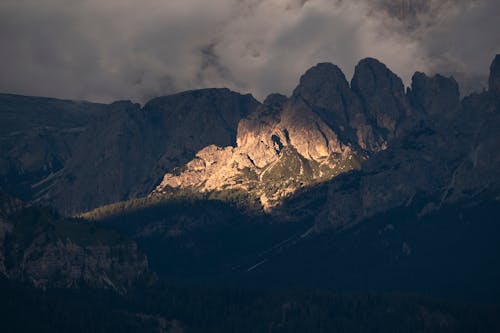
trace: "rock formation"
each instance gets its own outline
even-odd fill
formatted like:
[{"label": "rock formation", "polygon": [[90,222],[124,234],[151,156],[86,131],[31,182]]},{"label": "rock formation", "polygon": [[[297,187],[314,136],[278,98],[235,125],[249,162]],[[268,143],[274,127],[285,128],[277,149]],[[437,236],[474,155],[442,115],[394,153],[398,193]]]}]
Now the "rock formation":
[{"label": "rock formation", "polygon": [[[500,105],[498,101],[498,92],[491,88],[489,92],[471,95],[460,102],[458,88],[454,79],[440,76],[429,77],[421,73],[416,73],[408,95],[414,109],[424,115],[401,137],[393,142],[387,150],[375,155],[363,165],[359,172],[335,179],[327,185],[327,198],[321,212],[315,211],[317,227],[343,227],[354,224],[372,216],[395,208],[413,206],[420,210],[420,214],[427,214],[438,209],[443,205],[464,202],[471,204],[485,195],[494,197],[500,193],[500,180],[498,172],[500,168],[500,157],[496,148],[500,139]],[[490,82],[495,82],[495,65],[492,65]]]},{"label": "rock formation", "polygon": [[270,95],[258,109],[239,122],[236,146],[222,147],[210,146],[198,152],[196,158],[175,172],[166,174],[161,183],[154,191],[154,195],[174,195],[180,191],[188,190],[192,192],[204,193],[239,190],[258,200],[266,212],[300,188],[329,180],[342,173],[359,168],[360,162],[372,154],[385,149],[390,141],[397,137],[405,120],[412,117],[412,110],[406,98],[401,80],[382,64],[374,59],[364,59],[357,65],[351,88],[341,70],[333,64],[321,63],[310,69],[300,78],[300,82],[290,98],[275,94]]},{"label": "rock formation", "polygon": [[0,187],[27,200],[51,205],[68,214],[84,211],[106,204],[147,194],[153,189],[164,173],[190,160],[197,151],[210,144],[225,145],[235,144],[238,121],[253,111],[259,103],[249,95],[241,95],[226,89],[203,89],[153,99],[143,107],[125,100],[107,105],[5,95],[0,95],[0,116],[5,125],[0,135],[3,141],[0,162]]}]

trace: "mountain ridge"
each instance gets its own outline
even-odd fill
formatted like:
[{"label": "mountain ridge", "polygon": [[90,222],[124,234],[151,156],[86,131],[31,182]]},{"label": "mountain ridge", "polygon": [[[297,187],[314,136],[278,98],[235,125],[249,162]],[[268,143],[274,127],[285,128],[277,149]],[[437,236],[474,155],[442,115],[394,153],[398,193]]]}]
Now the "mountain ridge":
[{"label": "mountain ridge", "polygon": [[[7,126],[0,133],[3,142],[0,163],[0,187],[22,199],[56,207],[61,212],[70,214],[148,193],[163,173],[189,160],[197,150],[211,143],[226,145],[235,141],[236,122],[259,103],[249,95],[243,95],[224,89],[203,89],[195,91],[181,93],[153,100],[143,108],[129,101],[119,101],[107,105],[51,99],[5,95],[9,98],[18,100],[12,105],[22,108],[25,102],[28,112],[37,112],[30,116],[41,123],[42,131],[37,125],[27,122],[23,132],[15,137],[10,134],[11,126]],[[90,110],[93,114],[88,118],[77,117],[67,125],[64,121],[71,115],[71,110],[53,108],[54,103],[82,106]],[[10,116],[9,103],[0,101],[0,117],[7,121]],[[205,110],[213,115],[228,114],[221,118],[214,118],[208,115],[202,122],[197,119]],[[61,127],[54,131],[44,130],[53,123]],[[185,119],[176,120],[167,118],[184,113]],[[41,117],[40,112],[49,115],[45,118]],[[203,136],[193,135],[194,130]],[[198,123],[198,128],[189,128]],[[37,106],[29,106],[37,101]]]},{"label": "mountain ridge", "polygon": [[[361,253],[366,248],[355,241],[358,230],[381,251],[377,260],[398,260],[403,255],[412,259],[412,249],[425,249],[421,243],[424,238],[408,239],[408,235],[395,234],[393,250],[386,252],[377,241],[380,230],[405,228],[419,230],[419,221],[432,221],[440,214],[451,219],[438,225],[445,230],[452,227],[454,206],[468,214],[467,228],[477,234],[473,242],[487,241],[491,245],[496,236],[495,225],[484,221],[491,235],[481,233],[482,222],[472,225],[470,217],[485,204],[496,215],[500,190],[498,172],[500,161],[496,148],[500,131],[499,92],[495,89],[461,99],[456,80],[438,75],[431,77],[416,72],[407,91],[394,73],[375,59],[360,60],[350,85],[336,65],[323,64],[305,73],[292,97],[272,94],[261,104],[248,97],[222,90],[197,91],[167,99],[165,109],[141,109],[129,102],[116,103],[114,112],[102,114],[103,121],[95,126],[116,142],[108,157],[122,159],[115,151],[128,155],[126,142],[137,144],[139,153],[149,154],[131,133],[142,133],[146,112],[151,112],[159,133],[144,133],[153,138],[163,138],[162,122],[174,126],[176,117],[188,116],[183,129],[196,128],[192,123],[214,93],[221,97],[220,104],[225,106],[227,93],[241,112],[233,121],[232,129],[227,129],[227,121],[216,122],[224,131],[223,140],[231,144],[191,146],[194,159],[167,172],[160,187],[150,195],[98,208],[78,216],[128,234],[148,256],[154,271],[160,271],[165,278],[199,282],[203,276],[211,283],[225,278],[251,282],[282,259],[287,266],[295,251],[327,236],[342,240],[345,234],[354,241],[344,246]],[[217,139],[210,131],[213,126],[203,123],[196,131]],[[490,82],[498,82],[497,56],[492,65]],[[96,147],[101,140],[98,136],[91,141],[92,130],[84,140]],[[106,131],[108,123],[115,123],[120,131]],[[391,217],[385,226],[379,216]],[[376,230],[371,227],[370,221],[378,221]],[[210,108],[215,114],[223,107]],[[130,168],[133,158],[123,165]],[[468,243],[468,235],[459,235]],[[324,279],[325,285],[335,280]],[[195,99],[184,97],[199,94]]]},{"label": "mountain ridge", "polygon": [[[272,95],[253,113],[239,122],[235,147],[208,147],[200,151],[195,159],[190,162],[179,172],[166,174],[158,187],[153,191],[153,195],[175,195],[176,191],[208,192],[240,189],[259,201],[265,211],[269,212],[298,189],[330,180],[342,173],[361,168],[362,162],[388,148],[391,142],[399,139],[417,123],[431,107],[421,108],[411,105],[412,101],[426,101],[426,90],[434,81],[427,81],[417,73],[414,82],[414,92],[405,93],[402,80],[376,59],[366,57],[357,64],[350,86],[341,70],[333,64],[321,63],[306,71],[290,98]],[[453,102],[454,95],[442,98]],[[427,100],[440,102],[430,96]],[[437,105],[445,108],[449,105]]]}]

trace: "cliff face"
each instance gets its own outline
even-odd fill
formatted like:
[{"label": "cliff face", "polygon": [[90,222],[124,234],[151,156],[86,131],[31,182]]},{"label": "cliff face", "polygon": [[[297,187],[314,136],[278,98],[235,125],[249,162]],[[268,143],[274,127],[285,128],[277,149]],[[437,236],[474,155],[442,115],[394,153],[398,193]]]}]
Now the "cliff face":
[{"label": "cliff face", "polygon": [[135,281],[146,274],[148,269],[148,263],[146,257],[139,252],[135,243],[113,232],[100,229],[96,226],[64,220],[48,210],[40,208],[30,208],[18,201],[2,195],[2,209],[0,213],[0,274],[12,279],[29,283],[37,287],[45,288],[50,287],[78,287],[87,286],[114,290],[122,293]]},{"label": "cliff face", "polygon": [[173,173],[167,173],[158,187],[154,190],[154,195],[175,196],[176,192],[188,191],[205,193],[237,190],[258,201],[267,211],[300,188],[329,180],[342,173],[358,168],[361,162],[373,154],[385,149],[391,141],[400,135],[406,121],[416,118],[405,95],[402,81],[384,65],[374,59],[365,59],[358,64],[351,87],[338,67],[327,63],[320,64],[308,70],[301,78],[299,84],[290,98],[279,95],[270,95],[257,110],[239,122],[237,135],[236,146],[223,147],[209,146],[198,152],[195,159]]}]

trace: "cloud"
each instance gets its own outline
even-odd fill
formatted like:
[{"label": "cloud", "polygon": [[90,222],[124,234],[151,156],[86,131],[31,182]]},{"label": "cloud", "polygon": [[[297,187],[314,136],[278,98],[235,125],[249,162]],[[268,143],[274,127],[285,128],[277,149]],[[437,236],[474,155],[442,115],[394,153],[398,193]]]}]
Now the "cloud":
[{"label": "cloud", "polygon": [[334,0],[143,0],[1,0],[0,8],[0,91],[17,93],[110,102],[116,99],[131,99],[143,102],[150,97],[190,89],[225,86],[242,92],[249,92],[261,99],[271,92],[290,93],[304,70],[318,62],[328,61],[339,65],[349,78],[358,60],[368,56],[379,58],[408,83],[414,71],[454,73],[468,82],[483,83],[490,61],[499,50],[500,33],[496,21],[500,3],[492,0],[460,1],[432,1],[430,14],[418,16],[411,26],[374,7],[376,2],[365,0],[342,1]]}]

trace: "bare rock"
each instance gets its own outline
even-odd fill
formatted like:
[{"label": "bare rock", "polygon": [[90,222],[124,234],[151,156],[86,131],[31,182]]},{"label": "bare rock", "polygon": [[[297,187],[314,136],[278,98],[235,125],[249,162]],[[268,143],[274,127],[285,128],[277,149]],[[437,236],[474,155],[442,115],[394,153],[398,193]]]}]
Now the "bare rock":
[{"label": "bare rock", "polygon": [[356,67],[351,84],[352,89],[360,98],[365,111],[366,117],[373,129],[373,133],[376,137],[368,141],[370,150],[375,151],[386,145],[391,140],[396,136],[400,125],[404,122],[406,118],[411,117],[413,112],[410,106],[405,93],[404,86],[400,78],[392,72],[383,64],[377,60],[372,58],[367,58],[360,61]]},{"label": "bare rock", "polygon": [[422,112],[433,118],[452,118],[456,116],[456,112],[460,106],[460,96],[458,84],[452,77],[448,78],[438,74],[432,77],[429,77],[423,73],[417,72],[412,78],[412,84],[408,96],[413,107],[418,112]]}]

